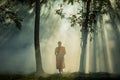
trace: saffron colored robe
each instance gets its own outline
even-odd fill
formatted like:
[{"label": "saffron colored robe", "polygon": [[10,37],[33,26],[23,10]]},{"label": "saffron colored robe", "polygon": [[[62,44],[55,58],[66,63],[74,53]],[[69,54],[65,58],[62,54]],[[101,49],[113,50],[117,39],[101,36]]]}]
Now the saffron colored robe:
[{"label": "saffron colored robe", "polygon": [[55,51],[56,59],[56,67],[57,69],[61,69],[65,68],[64,55],[66,54],[65,47],[61,47],[63,46],[59,47],[56,47]]}]

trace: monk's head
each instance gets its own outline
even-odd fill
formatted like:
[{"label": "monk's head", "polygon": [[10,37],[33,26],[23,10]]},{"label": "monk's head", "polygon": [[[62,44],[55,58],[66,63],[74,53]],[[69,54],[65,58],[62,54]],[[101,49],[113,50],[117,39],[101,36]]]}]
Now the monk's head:
[{"label": "monk's head", "polygon": [[62,42],[60,40],[58,43],[59,48],[62,44]]}]

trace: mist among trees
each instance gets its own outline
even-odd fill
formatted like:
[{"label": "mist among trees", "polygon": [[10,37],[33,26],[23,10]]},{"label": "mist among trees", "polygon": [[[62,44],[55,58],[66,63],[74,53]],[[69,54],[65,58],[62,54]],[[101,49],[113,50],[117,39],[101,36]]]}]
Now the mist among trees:
[{"label": "mist among trees", "polygon": [[1,40],[0,47],[0,73],[19,73],[24,74],[22,73],[27,73],[48,74],[54,74],[58,73],[56,66],[55,56],[54,51],[57,46],[57,41],[62,41],[62,42],[66,49],[65,62],[66,66],[64,70],[64,73],[91,73],[106,72],[104,73],[120,74],[120,59],[119,61],[120,53],[120,42],[119,44],[120,38],[120,11],[119,13],[120,5],[120,0],[1,0],[0,3],[0,42]]}]

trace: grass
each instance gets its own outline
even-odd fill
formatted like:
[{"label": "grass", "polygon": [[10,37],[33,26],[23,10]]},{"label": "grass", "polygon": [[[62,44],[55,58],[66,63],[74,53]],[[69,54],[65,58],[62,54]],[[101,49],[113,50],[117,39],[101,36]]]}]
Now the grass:
[{"label": "grass", "polygon": [[62,74],[64,75],[56,74],[51,74],[53,75],[48,74],[44,74],[36,77],[34,74],[25,75],[15,74],[1,74],[0,76],[0,80],[107,80],[112,79],[112,80],[116,79],[120,80],[119,77],[120,79],[120,75],[113,74],[103,73],[92,73],[88,74],[80,73],[73,73],[69,74]]}]

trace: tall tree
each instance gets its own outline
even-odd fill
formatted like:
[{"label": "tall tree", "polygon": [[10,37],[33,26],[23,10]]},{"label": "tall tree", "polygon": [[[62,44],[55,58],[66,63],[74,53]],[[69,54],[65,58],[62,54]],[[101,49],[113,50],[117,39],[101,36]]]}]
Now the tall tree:
[{"label": "tall tree", "polygon": [[36,66],[36,72],[39,73],[43,73],[42,65],[41,56],[40,46],[39,37],[39,31],[40,27],[39,29],[40,25],[39,26],[40,22],[40,10],[41,6],[40,8],[41,4],[40,6],[40,0],[36,0],[35,3],[36,3],[35,14],[35,21],[34,34],[34,40],[35,52]]},{"label": "tall tree", "polygon": [[90,8],[90,4],[91,0],[84,0],[85,5],[86,3],[86,8],[84,8],[86,12],[84,13],[86,14],[85,19],[83,22],[82,29],[83,27],[82,32],[82,46],[81,55],[80,62],[80,66],[79,70],[82,72],[85,72],[85,67],[86,65],[85,64],[86,60],[85,62],[86,58],[86,47],[88,34],[88,24],[89,18]]},{"label": "tall tree", "polygon": [[[17,5],[16,2],[27,3],[31,4],[30,5],[34,3],[35,2],[36,3],[35,8],[35,20],[34,35],[34,40],[35,52],[36,66],[36,73],[43,73],[42,65],[41,58],[41,54],[40,47],[39,43],[40,45],[39,38],[39,31],[40,17],[40,7],[41,9],[40,4],[40,0],[30,0],[32,1],[24,0],[25,1],[21,0],[16,1],[16,0],[15,1],[7,0],[3,1],[5,0],[1,1],[0,9],[1,13],[0,18],[0,22],[5,23],[5,20],[9,18],[10,20],[9,24],[10,22],[11,24],[13,20],[16,24],[16,27],[19,29],[21,29],[21,22],[19,21],[22,21],[17,15],[14,11],[8,10],[12,7],[11,6],[9,6],[14,4]],[[41,0],[41,4],[47,2],[45,0]],[[7,4],[11,4],[9,5]]]},{"label": "tall tree", "polygon": [[[91,7],[90,3],[91,5],[91,0],[81,0],[83,5],[84,5],[82,10],[80,14],[82,14],[82,22],[81,20],[79,24],[83,23],[82,24],[82,30],[81,28],[82,36],[82,42],[81,47],[82,45],[81,54],[80,62],[79,71],[81,72],[85,72],[85,69],[86,65],[85,64],[86,60],[85,62],[86,58],[86,52],[87,40],[89,29],[89,28],[92,29],[89,25],[90,23],[89,24],[90,20],[90,5]],[[75,1],[73,0],[63,0],[64,2],[68,2],[68,4],[72,4],[73,5]],[[77,17],[72,17],[74,18],[70,18],[73,19],[71,24],[74,26],[74,25],[77,21],[75,20],[80,20],[75,18]],[[78,3],[80,0],[77,0]],[[74,16],[76,16],[75,14]]]}]

